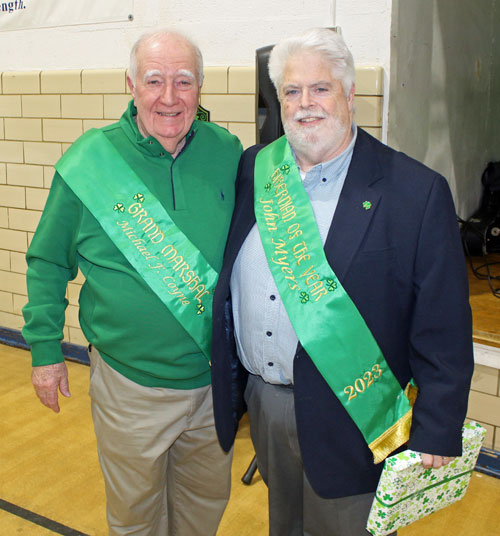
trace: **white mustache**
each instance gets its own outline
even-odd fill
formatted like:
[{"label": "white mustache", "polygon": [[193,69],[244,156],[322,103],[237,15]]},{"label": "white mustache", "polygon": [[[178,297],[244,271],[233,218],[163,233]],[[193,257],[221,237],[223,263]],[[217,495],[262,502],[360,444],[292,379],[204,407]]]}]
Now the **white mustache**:
[{"label": "white mustache", "polygon": [[299,121],[304,119],[308,119],[312,118],[317,119],[322,119],[327,117],[326,113],[321,111],[317,111],[313,113],[309,111],[303,111],[299,110],[294,114],[293,119],[295,121]]}]

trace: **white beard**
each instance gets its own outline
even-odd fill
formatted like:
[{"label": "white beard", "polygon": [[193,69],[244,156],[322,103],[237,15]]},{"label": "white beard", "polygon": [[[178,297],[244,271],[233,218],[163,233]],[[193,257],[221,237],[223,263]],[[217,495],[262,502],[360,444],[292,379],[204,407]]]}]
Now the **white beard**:
[{"label": "white beard", "polygon": [[[293,119],[284,122],[283,126],[286,137],[294,151],[298,156],[316,164],[327,161],[326,156],[332,152],[341,144],[348,134],[349,125],[344,124],[336,117],[329,117],[325,115],[307,114],[298,112]],[[297,120],[306,117],[313,116],[318,117],[324,117],[325,119],[322,124],[312,127],[302,127],[297,124]]]}]

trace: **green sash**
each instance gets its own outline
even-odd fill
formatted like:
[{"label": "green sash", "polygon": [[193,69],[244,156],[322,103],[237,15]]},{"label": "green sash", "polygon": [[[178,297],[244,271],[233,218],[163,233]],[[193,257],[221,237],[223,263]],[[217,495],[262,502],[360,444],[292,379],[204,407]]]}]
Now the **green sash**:
[{"label": "green sash", "polygon": [[212,301],[218,274],[208,263],[199,251],[174,223],[167,212],[100,130],[91,130],[73,144],[69,157],[64,156],[56,165],[57,171],[98,221],[106,233],[134,268],[196,342],[209,361],[210,359]]},{"label": "green sash", "polygon": [[356,307],[345,291],[328,263],[309,199],[303,187],[299,172],[286,138],[282,137],[260,151],[255,161],[255,214],[260,235],[270,269],[293,327],[301,343],[332,390],[361,431],[377,463],[408,440],[411,421],[411,406],[407,394],[403,391],[386,362],[377,343]]}]

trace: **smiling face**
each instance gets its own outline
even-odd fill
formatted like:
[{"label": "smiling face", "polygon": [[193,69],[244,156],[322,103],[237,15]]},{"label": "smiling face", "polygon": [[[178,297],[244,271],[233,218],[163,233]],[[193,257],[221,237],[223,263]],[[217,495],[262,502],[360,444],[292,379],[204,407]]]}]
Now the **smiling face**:
[{"label": "smiling face", "polygon": [[298,164],[303,171],[307,171],[316,164],[330,160],[341,153],[348,145],[352,137],[352,128],[354,85],[346,98],[341,81],[334,78],[331,66],[319,52],[303,52],[291,56],[285,64],[280,91],[281,115],[286,137],[296,153]]},{"label": "smiling face", "polygon": [[137,51],[137,74],[135,82],[128,78],[128,82],[137,110],[137,126],[144,137],[153,136],[170,153],[175,157],[182,148],[186,136],[195,118],[199,100],[200,88],[196,55],[190,44],[178,35],[170,35],[141,43]]}]

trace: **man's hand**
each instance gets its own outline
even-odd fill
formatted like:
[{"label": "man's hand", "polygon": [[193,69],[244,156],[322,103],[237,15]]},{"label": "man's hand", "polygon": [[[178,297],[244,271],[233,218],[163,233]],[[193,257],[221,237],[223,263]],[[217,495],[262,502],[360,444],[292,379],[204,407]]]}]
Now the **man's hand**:
[{"label": "man's hand", "polygon": [[67,367],[65,362],[48,365],[33,367],[32,372],[32,383],[35,389],[37,395],[43,404],[57,413],[60,411],[58,400],[58,388],[64,397],[70,397]]},{"label": "man's hand", "polygon": [[422,453],[421,452],[422,464],[425,469],[431,468],[439,468],[448,464],[456,458],[452,457],[447,457]]}]

